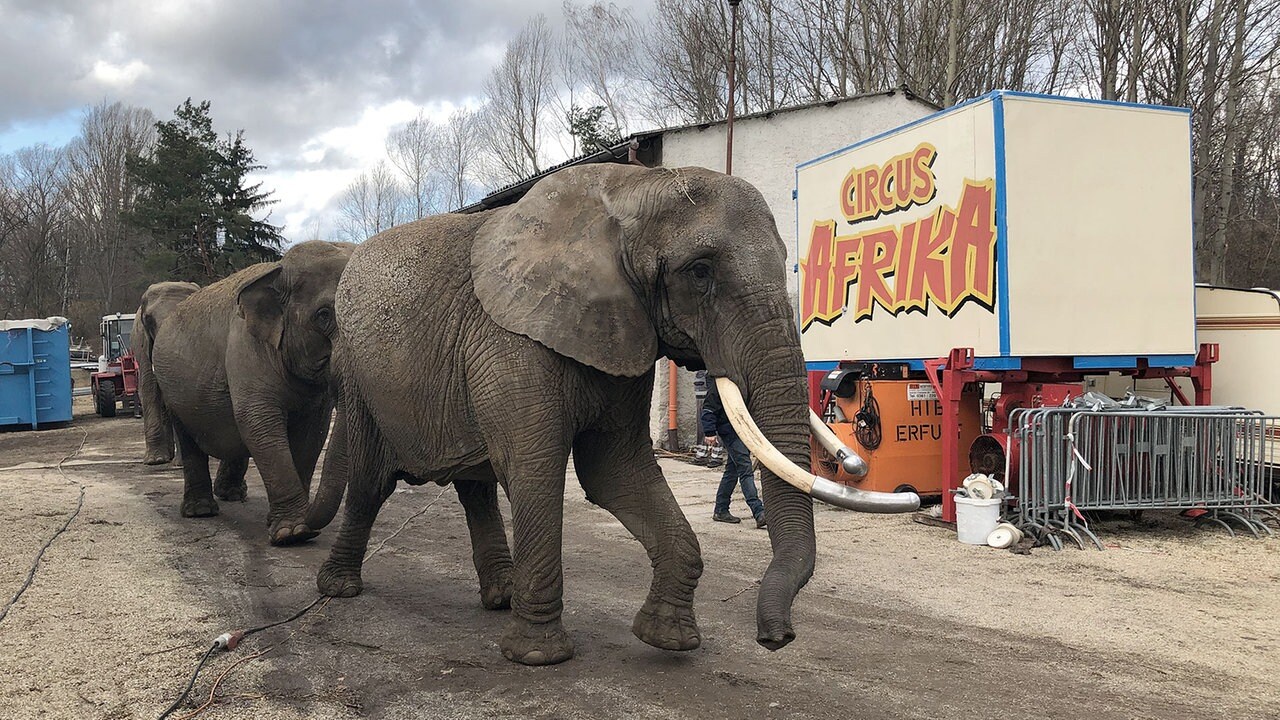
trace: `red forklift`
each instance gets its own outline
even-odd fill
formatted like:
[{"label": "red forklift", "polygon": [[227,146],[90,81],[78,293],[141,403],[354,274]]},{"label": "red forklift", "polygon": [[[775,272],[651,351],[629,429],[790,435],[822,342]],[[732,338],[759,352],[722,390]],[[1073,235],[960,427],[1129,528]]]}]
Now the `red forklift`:
[{"label": "red forklift", "polygon": [[117,413],[117,403],[126,410],[132,409],[134,417],[141,417],[141,401],[138,382],[138,366],[130,344],[131,335],[135,320],[135,314],[116,313],[102,317],[101,327],[102,354],[99,358],[99,370],[91,374],[92,391],[96,413],[103,417],[115,417]]}]

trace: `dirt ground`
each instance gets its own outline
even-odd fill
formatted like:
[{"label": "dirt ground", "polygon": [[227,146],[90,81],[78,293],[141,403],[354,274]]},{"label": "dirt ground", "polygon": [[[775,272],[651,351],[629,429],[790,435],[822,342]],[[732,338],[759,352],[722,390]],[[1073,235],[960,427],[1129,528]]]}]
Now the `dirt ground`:
[{"label": "dirt ground", "polygon": [[[410,520],[365,567],[365,594],[324,604],[301,620],[251,637],[234,652],[213,655],[180,717],[208,699],[213,681],[223,677],[205,718],[965,718],[1255,718],[1280,716],[1275,674],[1280,664],[1280,540],[1229,538],[1219,530],[1194,530],[1173,516],[1143,530],[1116,523],[1103,527],[1106,552],[1037,549],[1029,556],[958,544],[951,533],[900,517],[865,516],[823,507],[818,510],[818,571],[795,605],[796,642],[774,654],[754,643],[755,585],[770,555],[765,531],[710,522],[716,472],[664,459],[666,475],[700,538],[706,566],[696,607],[704,637],[702,648],[682,655],[652,649],[630,635],[630,621],[648,589],[649,573],[643,550],[609,514],[588,504],[571,476],[566,494],[564,556],[567,627],[578,648],[574,660],[550,668],[527,668],[504,661],[495,644],[506,617],[480,607],[463,514],[451,489],[403,487],[386,505],[374,531],[373,546]],[[0,433],[0,604],[17,592],[37,551],[65,521],[85,487],[83,510],[48,550],[32,585],[0,624],[0,718],[154,718],[177,696],[211,639],[223,632],[281,619],[315,599],[314,572],[328,550],[336,525],[302,548],[272,548],[266,543],[264,490],[254,469],[247,503],[222,503],[222,516],[198,520],[180,519],[181,472],[142,466],[141,420],[94,418],[87,403],[78,400],[75,424],[59,430]]]}]

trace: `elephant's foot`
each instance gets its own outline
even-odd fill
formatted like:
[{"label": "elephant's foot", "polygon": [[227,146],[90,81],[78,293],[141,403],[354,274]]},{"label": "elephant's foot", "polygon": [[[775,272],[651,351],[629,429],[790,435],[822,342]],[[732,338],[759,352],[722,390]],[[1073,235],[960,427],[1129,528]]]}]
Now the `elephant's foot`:
[{"label": "elephant's foot", "polygon": [[527,665],[547,665],[559,663],[570,659],[574,654],[573,644],[565,632],[559,619],[544,623],[530,623],[513,615],[507,630],[500,641],[500,647],[504,656],[509,660]]},{"label": "elephant's foot", "polygon": [[353,567],[328,559],[322,565],[317,576],[317,586],[320,593],[329,597],[354,597],[362,591],[363,586],[359,566]]},{"label": "elephant's foot", "polygon": [[482,606],[488,610],[498,610],[510,608],[513,589],[511,578],[509,574],[487,583],[482,582],[480,589]]},{"label": "elephant's foot", "polygon": [[227,501],[234,501],[241,502],[245,500],[247,496],[247,484],[243,478],[237,483],[228,482],[224,483],[219,483],[215,482],[214,489],[215,496],[219,499]]},{"label": "elephant's foot", "polygon": [[154,451],[148,450],[144,455],[143,460],[143,464],[148,466],[161,465],[174,461],[174,453],[171,451],[167,453],[160,451]]},{"label": "elephant's foot", "polygon": [[295,518],[282,518],[272,523],[269,529],[270,541],[272,545],[283,546],[297,544],[311,539],[317,536],[319,532],[310,528],[304,520]]},{"label": "elephant's foot", "polygon": [[188,518],[213,517],[219,514],[219,509],[218,504],[214,498],[210,497],[196,497],[194,498],[184,498],[181,508],[181,516]]},{"label": "elephant's foot", "polygon": [[700,646],[700,634],[692,607],[674,605],[651,597],[645,603],[635,616],[632,627],[633,634],[647,644],[664,650],[685,651],[694,649]]}]

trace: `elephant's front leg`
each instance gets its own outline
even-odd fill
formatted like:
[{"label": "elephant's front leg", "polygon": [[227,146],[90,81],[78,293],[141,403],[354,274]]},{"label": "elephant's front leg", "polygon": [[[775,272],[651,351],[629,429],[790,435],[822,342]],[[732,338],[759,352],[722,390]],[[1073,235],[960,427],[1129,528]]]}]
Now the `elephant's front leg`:
[{"label": "elephant's front leg", "polygon": [[494,478],[482,479],[458,479],[454,481],[454,486],[465,511],[471,538],[473,558],[479,581],[482,605],[487,609],[504,609],[510,607],[512,592],[512,560],[497,499],[497,483]]},{"label": "elephant's front leg", "polygon": [[703,568],[698,541],[665,480],[649,445],[649,435],[642,427],[629,431],[603,433],[589,432],[578,436],[574,450],[575,469],[589,500],[612,513],[643,545],[651,561],[654,573],[648,597],[634,619],[632,630],[639,639],[655,647],[670,650],[692,650],[700,645],[700,636],[693,609],[695,589]]},{"label": "elephant's front leg", "polygon": [[[562,662],[573,656],[573,645],[562,625],[561,618],[563,607],[563,577],[561,560],[564,482],[568,451],[543,447],[540,452],[506,453],[507,463],[500,470],[507,479],[512,510],[514,564],[511,620],[499,644],[506,659],[529,665],[544,665]],[[545,438],[546,444],[556,443],[559,439]]]},{"label": "elephant's front leg", "polygon": [[285,414],[275,407],[236,406],[236,420],[243,440],[255,462],[265,485],[269,504],[268,526],[270,542],[274,545],[287,545],[305,541],[319,534],[307,525],[308,495],[298,474],[289,440]]}]

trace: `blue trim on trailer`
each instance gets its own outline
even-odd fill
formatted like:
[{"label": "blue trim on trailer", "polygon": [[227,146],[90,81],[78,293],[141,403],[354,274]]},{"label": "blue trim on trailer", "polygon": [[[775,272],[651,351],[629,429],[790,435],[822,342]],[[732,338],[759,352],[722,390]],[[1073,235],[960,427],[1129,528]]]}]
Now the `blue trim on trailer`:
[{"label": "blue trim on trailer", "polygon": [[1191,275],[1190,280],[1193,290],[1193,311],[1190,321],[1192,325],[1192,337],[1198,352],[1199,342],[1197,322],[1198,314],[1198,302],[1196,288],[1195,270],[1196,265],[1195,230],[1196,219],[1195,214],[1196,201],[1195,196],[1195,180],[1194,176],[1195,158],[1193,115],[1188,114],[1187,118],[1188,126],[1188,161],[1190,200],[1188,210],[1190,217],[1190,223],[1191,231],[1189,239],[1191,262]]},{"label": "blue trim on trailer", "polygon": [[[1077,370],[1119,370],[1136,368],[1140,360],[1144,360],[1149,368],[1161,368],[1188,367],[1195,365],[1196,356],[1192,354],[1163,354],[1150,356],[1136,355],[1090,356],[1073,356],[1073,367]],[[974,359],[974,370],[996,371],[1019,370],[1023,367],[1023,357],[979,357]],[[923,359],[864,359],[849,362],[886,363],[903,363],[916,372],[925,370]],[[809,371],[827,371],[838,368],[841,361],[808,361],[805,369]]]},{"label": "blue trim on trailer", "polygon": [[1077,369],[1085,370],[1092,369],[1127,369],[1137,367],[1139,359],[1145,360],[1149,367],[1162,368],[1183,367],[1195,365],[1196,355],[1189,355],[1167,354],[1163,355],[1137,356],[1133,355],[1105,356],[1078,356],[1073,359],[1073,366]]},{"label": "blue trim on trailer", "polygon": [[[981,370],[1019,370],[1022,366],[1022,358],[1012,357],[984,357],[974,359],[974,369]],[[925,371],[924,359],[876,359],[874,360],[861,360],[849,362],[883,363],[901,363],[907,365],[912,371]],[[806,371],[828,371],[839,367],[839,361],[811,361],[806,363]]]},{"label": "blue trim on trailer", "polygon": [[998,90],[989,94],[1007,97],[1016,97],[1057,101],[1104,106],[1123,107],[1137,109],[1167,111],[1177,112],[1190,115],[1192,111],[1188,108],[1175,106],[1160,105],[1075,97],[1052,95],[1023,91]]},{"label": "blue trim on trailer", "polygon": [[1020,370],[1022,367],[1022,358],[1014,357],[994,357],[990,358],[974,358],[974,369],[981,370]]},{"label": "blue trim on trailer", "polygon": [[997,259],[996,266],[997,280],[997,303],[1000,355],[1008,357],[1011,350],[1009,289],[1008,285],[1009,247],[1008,239],[1006,169],[1006,156],[1003,95],[996,94],[993,101],[993,125],[994,129],[996,229]]},{"label": "blue trim on trailer", "polygon": [[1196,355],[1192,354],[1185,355],[1158,355],[1146,357],[1150,367],[1162,368],[1181,367],[1188,367],[1196,365]]},{"label": "blue trim on trailer", "polygon": [[1078,356],[1073,359],[1073,367],[1077,369],[1105,369],[1110,368],[1125,369],[1137,367],[1137,356]]}]

